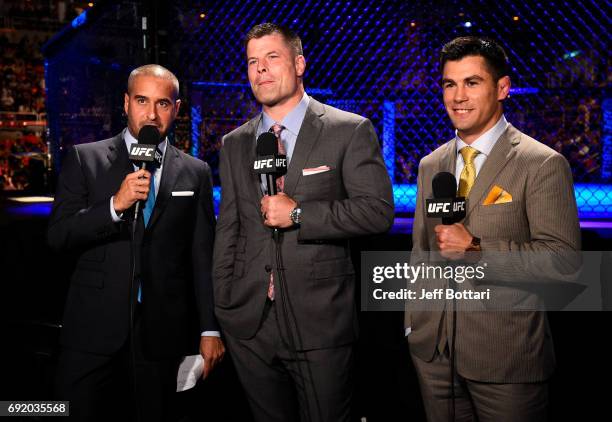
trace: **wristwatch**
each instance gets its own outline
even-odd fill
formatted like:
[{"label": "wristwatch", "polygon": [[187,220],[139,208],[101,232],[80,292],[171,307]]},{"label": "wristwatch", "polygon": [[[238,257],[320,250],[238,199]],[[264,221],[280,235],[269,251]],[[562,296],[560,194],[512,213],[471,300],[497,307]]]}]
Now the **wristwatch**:
[{"label": "wristwatch", "polygon": [[480,252],[481,250],[481,239],[475,236],[473,236],[470,244],[467,248],[466,251],[471,252]]},{"label": "wristwatch", "polygon": [[298,206],[296,206],[290,213],[290,218],[294,225],[295,224],[300,224],[301,220],[302,211],[300,207]]}]

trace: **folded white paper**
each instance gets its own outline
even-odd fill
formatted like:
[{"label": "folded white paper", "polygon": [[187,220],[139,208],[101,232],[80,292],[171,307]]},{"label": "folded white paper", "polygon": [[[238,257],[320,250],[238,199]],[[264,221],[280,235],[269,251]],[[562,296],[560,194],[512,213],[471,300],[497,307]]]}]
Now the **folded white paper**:
[{"label": "folded white paper", "polygon": [[194,191],[173,191],[172,194],[172,196],[178,196],[183,197],[188,196],[192,196],[194,195]]},{"label": "folded white paper", "polygon": [[184,357],[179,367],[177,378],[177,392],[185,391],[194,387],[203,374],[204,364],[204,360],[200,354]]}]

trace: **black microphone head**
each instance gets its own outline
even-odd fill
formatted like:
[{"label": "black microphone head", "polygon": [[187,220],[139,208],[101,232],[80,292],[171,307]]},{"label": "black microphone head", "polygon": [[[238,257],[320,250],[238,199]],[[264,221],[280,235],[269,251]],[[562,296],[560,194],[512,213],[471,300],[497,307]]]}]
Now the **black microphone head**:
[{"label": "black microphone head", "polygon": [[433,194],[434,198],[452,198],[456,197],[457,191],[457,187],[456,180],[455,176],[451,173],[447,172],[438,172],[434,177],[432,181],[432,186]]},{"label": "black microphone head", "polygon": [[269,132],[265,132],[258,136],[256,147],[256,152],[257,156],[267,156],[274,155],[278,154],[278,142],[276,137],[273,133]]},{"label": "black microphone head", "polygon": [[160,139],[161,135],[157,127],[152,125],[144,125],[140,130],[138,134],[138,144],[148,144],[155,145],[159,144]]}]

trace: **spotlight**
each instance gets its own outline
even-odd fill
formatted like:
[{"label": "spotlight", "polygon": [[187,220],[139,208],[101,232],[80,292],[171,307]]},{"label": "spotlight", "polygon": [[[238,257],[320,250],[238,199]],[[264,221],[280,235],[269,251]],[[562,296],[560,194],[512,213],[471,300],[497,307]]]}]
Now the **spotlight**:
[{"label": "spotlight", "polygon": [[206,18],[206,14],[204,13],[200,13],[199,17],[202,19],[205,19]]},{"label": "spotlight", "polygon": [[513,19],[514,22],[519,21],[519,16],[514,16]]},{"label": "spotlight", "polygon": [[469,21],[465,21],[467,22],[464,22],[463,26],[466,28],[468,28],[472,27],[472,23]]},{"label": "spotlight", "polygon": [[416,22],[411,22],[410,25],[411,27],[415,27],[416,26]]},{"label": "spotlight", "polygon": [[89,2],[88,5],[90,8],[94,6],[94,3],[93,2]]}]

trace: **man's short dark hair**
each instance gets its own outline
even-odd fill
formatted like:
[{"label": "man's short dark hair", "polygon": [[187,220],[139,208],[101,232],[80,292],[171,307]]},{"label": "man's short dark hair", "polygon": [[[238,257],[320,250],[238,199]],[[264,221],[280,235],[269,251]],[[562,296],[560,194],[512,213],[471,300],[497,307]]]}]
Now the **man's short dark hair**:
[{"label": "man's short dark hair", "polygon": [[508,58],[503,48],[496,42],[487,38],[472,36],[457,37],[443,46],[440,56],[440,70],[443,71],[444,66],[447,61],[457,61],[469,56],[479,56],[483,57],[495,81],[499,80],[502,77],[509,75],[509,67]]},{"label": "man's short dark hair", "polygon": [[272,23],[264,23],[257,25],[250,29],[245,37],[245,50],[249,41],[253,39],[257,39],[267,35],[271,35],[276,33],[281,35],[294,54],[294,56],[303,55],[302,43],[300,37],[294,31],[287,27]]}]

